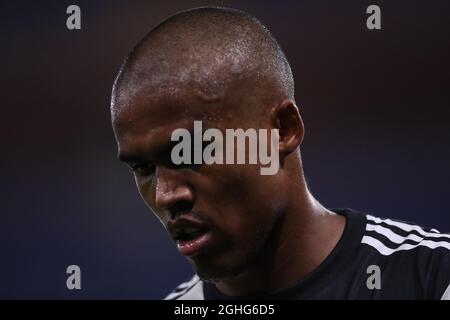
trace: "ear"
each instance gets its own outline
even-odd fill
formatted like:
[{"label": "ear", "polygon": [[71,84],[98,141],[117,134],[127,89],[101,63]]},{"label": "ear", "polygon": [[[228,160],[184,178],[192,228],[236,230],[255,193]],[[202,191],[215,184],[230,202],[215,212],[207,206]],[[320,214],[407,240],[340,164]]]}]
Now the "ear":
[{"label": "ear", "polygon": [[290,99],[286,99],[272,109],[271,114],[272,123],[276,129],[279,129],[279,137],[280,135],[279,148],[280,156],[288,154],[297,149],[303,140],[304,134],[304,125],[300,115],[299,110],[294,101]]}]

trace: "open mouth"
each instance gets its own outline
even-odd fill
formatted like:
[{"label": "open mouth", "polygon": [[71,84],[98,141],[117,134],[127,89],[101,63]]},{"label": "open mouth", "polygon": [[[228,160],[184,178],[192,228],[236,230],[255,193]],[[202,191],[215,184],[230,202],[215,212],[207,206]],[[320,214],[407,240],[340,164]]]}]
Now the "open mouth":
[{"label": "open mouth", "polygon": [[188,242],[193,240],[197,238],[206,233],[206,231],[199,228],[193,227],[185,227],[187,228],[182,228],[178,230],[175,234],[174,239],[178,242]]},{"label": "open mouth", "polygon": [[201,252],[211,241],[211,233],[207,224],[200,220],[195,219],[186,215],[180,217],[174,221],[169,221],[167,226],[172,238],[175,242],[179,251],[182,255],[191,257]]},{"label": "open mouth", "polygon": [[176,243],[178,251],[185,256],[191,257],[201,252],[206,246],[209,242],[211,238],[210,233],[205,229],[194,227],[184,227],[176,230],[176,231],[172,236]]}]

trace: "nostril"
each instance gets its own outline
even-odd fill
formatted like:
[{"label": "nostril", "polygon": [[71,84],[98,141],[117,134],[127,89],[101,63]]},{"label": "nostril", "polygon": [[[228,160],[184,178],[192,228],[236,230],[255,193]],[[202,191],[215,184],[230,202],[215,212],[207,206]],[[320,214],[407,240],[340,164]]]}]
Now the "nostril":
[{"label": "nostril", "polygon": [[177,201],[174,205],[169,208],[168,209],[169,213],[169,217],[172,221],[173,220],[177,217],[176,216],[181,214],[184,212],[192,211],[193,207],[193,203],[191,201],[179,200],[181,201]]},{"label": "nostril", "polygon": [[176,207],[179,202],[189,201],[193,201],[194,196],[192,190],[189,185],[186,184],[185,181],[181,180],[183,177],[179,174],[177,175],[173,172],[169,170],[164,168],[158,167],[158,176],[156,179],[156,183],[154,187],[154,196],[155,206],[159,209],[168,210],[173,207]]}]

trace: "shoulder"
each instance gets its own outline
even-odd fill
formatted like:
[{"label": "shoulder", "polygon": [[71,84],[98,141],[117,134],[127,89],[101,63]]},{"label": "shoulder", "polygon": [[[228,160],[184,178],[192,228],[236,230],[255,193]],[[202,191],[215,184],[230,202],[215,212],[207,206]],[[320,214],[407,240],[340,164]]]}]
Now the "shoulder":
[{"label": "shoulder", "polygon": [[203,282],[196,274],[188,281],[184,282],[179,285],[169,294],[163,300],[204,300],[203,287]]},{"label": "shoulder", "polygon": [[403,251],[410,251],[417,252],[417,249],[427,248],[426,252],[442,252],[448,255],[450,254],[450,234],[441,233],[435,229],[424,228],[415,224],[392,219],[380,218],[370,215],[366,215],[365,233],[361,242],[370,246],[377,250],[381,255],[388,256]]},{"label": "shoulder", "polygon": [[373,256],[388,257],[392,256],[396,257],[400,254],[405,253],[413,255],[416,254],[421,254],[425,255],[439,253],[444,256],[450,255],[450,234],[442,233],[433,228],[426,228],[411,222],[407,222],[396,219],[383,218],[374,216],[370,214],[356,211],[352,209],[340,209],[335,212],[343,214],[347,217],[347,222],[344,234],[351,232],[351,236],[352,242],[358,241],[369,255],[371,252]]},{"label": "shoulder", "polygon": [[436,299],[445,298],[450,299],[450,234],[442,233],[435,229],[425,228],[413,223],[401,221],[393,219],[381,218],[370,215],[366,215],[366,221],[364,234],[361,240],[361,244],[366,246],[375,255],[379,256],[379,258],[399,270],[403,273],[413,272],[415,276],[423,285],[427,297]]}]

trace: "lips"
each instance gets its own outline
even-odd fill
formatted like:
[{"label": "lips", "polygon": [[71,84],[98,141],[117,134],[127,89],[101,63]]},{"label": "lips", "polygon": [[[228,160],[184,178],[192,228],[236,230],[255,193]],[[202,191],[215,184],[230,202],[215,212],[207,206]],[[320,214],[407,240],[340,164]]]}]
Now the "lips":
[{"label": "lips", "polygon": [[167,226],[170,234],[173,240],[175,241],[180,254],[191,257],[199,253],[206,248],[206,247],[211,240],[211,235],[209,230],[206,224],[194,219],[184,216],[180,216],[177,220],[173,221],[169,221]]}]

